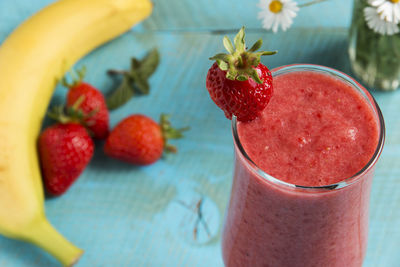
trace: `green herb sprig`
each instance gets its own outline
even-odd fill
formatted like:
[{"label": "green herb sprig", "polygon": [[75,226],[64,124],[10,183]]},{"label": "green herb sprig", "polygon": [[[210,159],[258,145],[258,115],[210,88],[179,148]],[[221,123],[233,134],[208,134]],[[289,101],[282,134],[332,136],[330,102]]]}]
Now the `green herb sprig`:
[{"label": "green herb sprig", "polygon": [[150,77],[156,70],[159,64],[160,58],[158,50],[155,48],[150,51],[147,54],[142,60],[135,58],[131,58],[131,66],[130,70],[126,71],[122,70],[108,70],[107,74],[114,76],[123,76],[119,84],[115,90],[106,98],[107,107],[111,110],[115,109],[123,105],[136,94],[143,95],[149,94],[150,90],[150,86],[148,80]]}]

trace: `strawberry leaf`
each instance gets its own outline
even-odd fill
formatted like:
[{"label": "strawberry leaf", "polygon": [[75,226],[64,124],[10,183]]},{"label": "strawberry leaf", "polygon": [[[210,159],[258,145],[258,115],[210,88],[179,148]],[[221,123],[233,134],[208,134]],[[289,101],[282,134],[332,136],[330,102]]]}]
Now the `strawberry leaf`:
[{"label": "strawberry leaf", "polygon": [[226,35],[223,39],[223,43],[225,47],[229,53],[219,53],[209,59],[211,60],[215,60],[221,70],[226,71],[226,78],[232,80],[245,81],[251,78],[258,83],[262,85],[263,81],[259,77],[257,72],[255,71],[254,67],[256,67],[260,64],[260,60],[261,56],[272,55],[277,53],[277,51],[263,51],[255,52],[260,48],[263,43],[261,39],[254,43],[250,49],[246,51],[245,36],[245,29],[246,28],[242,27],[234,38],[234,48],[232,43]]},{"label": "strawberry leaf", "polygon": [[178,149],[174,146],[168,143],[169,138],[170,139],[178,139],[183,137],[183,132],[188,130],[191,128],[189,127],[181,128],[179,129],[173,128],[169,120],[170,116],[166,114],[161,114],[160,118],[160,122],[159,124],[161,128],[164,141],[164,148],[166,152],[176,153]]},{"label": "strawberry leaf", "polygon": [[234,41],[235,46],[237,51],[241,52],[245,51],[246,46],[245,45],[245,29],[243,26],[239,31],[237,35],[235,36]]},{"label": "strawberry leaf", "polygon": [[71,121],[69,117],[65,114],[65,107],[62,105],[56,105],[49,109],[48,114],[47,112],[48,117],[63,124],[67,123]]},{"label": "strawberry leaf", "polygon": [[253,46],[247,51],[254,52],[261,48],[263,42],[262,39],[259,39],[255,44],[254,42]]},{"label": "strawberry leaf", "polygon": [[86,114],[80,109],[80,105],[81,105],[85,98],[85,96],[81,95],[75,102],[72,106],[68,107],[63,105],[57,105],[52,107],[48,112],[48,117],[63,124],[67,123],[72,122],[78,123],[84,126],[88,126],[86,120],[90,118],[97,113],[97,110],[94,110],[87,114]]},{"label": "strawberry leaf", "polygon": [[82,82],[86,74],[86,66],[83,66],[81,69],[77,70],[71,69],[69,73],[69,75],[72,81],[70,82],[68,82],[68,80],[66,76],[65,76],[61,79],[61,83],[64,87],[68,88],[72,88],[76,86]]},{"label": "strawberry leaf", "polygon": [[228,37],[226,36],[224,36],[223,41],[224,46],[229,53],[232,54],[236,51],[235,50],[232,43]]}]

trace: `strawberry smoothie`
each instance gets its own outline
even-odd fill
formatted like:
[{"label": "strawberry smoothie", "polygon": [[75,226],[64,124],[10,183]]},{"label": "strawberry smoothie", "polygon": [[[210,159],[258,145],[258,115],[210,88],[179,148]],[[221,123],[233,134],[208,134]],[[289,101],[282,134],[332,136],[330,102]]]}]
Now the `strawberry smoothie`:
[{"label": "strawberry smoothie", "polygon": [[227,267],[242,267],[246,266],[259,267],[307,267],[316,266],[361,267],[367,246],[369,195],[375,163],[379,156],[384,142],[384,125],[382,116],[378,106],[368,92],[346,75],[325,67],[310,65],[293,65],[274,70],[274,94],[261,116],[250,122],[243,123],[233,120],[233,128],[236,158],[231,197],[225,224],[222,241],[224,262]]}]

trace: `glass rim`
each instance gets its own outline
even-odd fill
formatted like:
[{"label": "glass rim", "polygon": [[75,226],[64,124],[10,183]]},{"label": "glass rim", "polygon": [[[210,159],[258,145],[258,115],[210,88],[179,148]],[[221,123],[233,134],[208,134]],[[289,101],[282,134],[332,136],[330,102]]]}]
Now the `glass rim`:
[{"label": "glass rim", "polygon": [[384,145],[385,137],[385,122],[381,111],[375,99],[367,90],[351,77],[337,70],[324,66],[309,64],[295,64],[291,65],[287,65],[276,68],[271,71],[273,76],[295,71],[303,70],[304,71],[313,71],[330,75],[340,79],[350,85],[355,89],[365,94],[362,96],[367,99],[378,120],[379,130],[379,138],[377,146],[374,153],[371,158],[362,169],[352,176],[344,179],[337,183],[321,186],[305,186],[289,183],[274,177],[270,175],[257,166],[257,165],[248,155],[241,144],[237,129],[237,120],[236,116],[232,116],[232,130],[235,147],[239,150],[240,154],[244,157],[246,164],[259,175],[267,181],[290,188],[295,188],[313,191],[317,190],[318,191],[335,190],[346,187],[358,181],[362,175],[370,170],[375,164],[381,154]]}]

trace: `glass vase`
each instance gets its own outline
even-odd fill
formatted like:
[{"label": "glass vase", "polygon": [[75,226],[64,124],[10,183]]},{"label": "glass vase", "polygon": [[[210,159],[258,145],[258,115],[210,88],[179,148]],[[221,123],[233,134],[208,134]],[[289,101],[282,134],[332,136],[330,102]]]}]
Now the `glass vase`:
[{"label": "glass vase", "polygon": [[369,27],[365,19],[364,10],[368,5],[367,0],[354,0],[353,15],[349,35],[349,53],[351,66],[354,73],[360,79],[362,83],[370,88],[387,91],[392,90],[397,90],[400,86],[400,33],[390,35],[378,33]]}]

